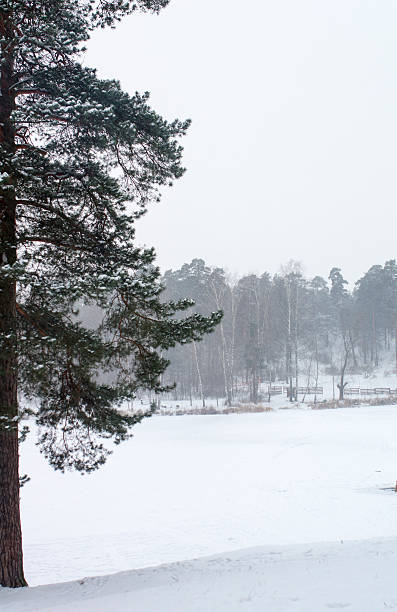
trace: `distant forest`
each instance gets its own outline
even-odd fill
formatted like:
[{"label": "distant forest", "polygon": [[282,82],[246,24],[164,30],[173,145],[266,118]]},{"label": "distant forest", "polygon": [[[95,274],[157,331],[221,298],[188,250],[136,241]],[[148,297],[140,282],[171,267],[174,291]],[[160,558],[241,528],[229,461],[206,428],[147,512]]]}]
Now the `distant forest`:
[{"label": "distant forest", "polygon": [[317,276],[311,279],[305,278],[299,263],[291,262],[273,276],[266,272],[260,275],[249,274],[233,282],[222,268],[211,268],[201,259],[196,259],[177,270],[164,273],[165,298],[175,300],[189,296],[195,301],[192,311],[203,314],[222,309],[225,315],[216,330],[201,341],[171,349],[166,354],[171,363],[161,381],[165,384],[177,383],[172,394],[175,400],[200,398],[205,406],[205,398],[218,398],[230,404],[243,395],[253,403],[261,401],[260,383],[280,380],[294,388],[308,384],[317,385],[320,372],[336,376],[342,398],[347,373],[363,373],[368,375],[378,366],[383,364],[395,372],[397,368],[397,265],[395,260],[387,261],[384,266],[374,265],[356,282],[351,292],[339,268],[333,268],[327,279]]}]

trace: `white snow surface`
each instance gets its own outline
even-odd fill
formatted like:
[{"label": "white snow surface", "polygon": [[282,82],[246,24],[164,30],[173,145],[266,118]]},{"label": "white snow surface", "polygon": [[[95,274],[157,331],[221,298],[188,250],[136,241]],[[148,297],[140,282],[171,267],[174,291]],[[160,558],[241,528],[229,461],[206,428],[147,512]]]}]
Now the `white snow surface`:
[{"label": "white snow surface", "polygon": [[5,590],[1,609],[5,612],[128,612],[132,611],[147,612],[325,612],[344,609],[348,612],[378,612],[397,608],[397,584],[395,578],[395,567],[397,560],[397,541],[388,539],[280,548],[253,548],[222,555],[138,570],[62,584],[15,591]]},{"label": "white snow surface", "polygon": [[[135,428],[135,438],[121,445],[103,468],[92,476],[53,473],[30,440],[22,445],[22,473],[27,472],[33,479],[22,490],[22,512],[26,576],[31,585],[77,580],[73,582],[15,591],[0,590],[0,610],[13,611],[48,610],[170,612],[250,610],[315,612],[332,609],[366,612],[397,608],[397,584],[394,577],[397,558],[397,496],[391,489],[397,477],[397,406],[322,410],[285,410],[265,413],[206,416],[152,417]],[[121,572],[125,573],[88,579],[82,577]]]}]

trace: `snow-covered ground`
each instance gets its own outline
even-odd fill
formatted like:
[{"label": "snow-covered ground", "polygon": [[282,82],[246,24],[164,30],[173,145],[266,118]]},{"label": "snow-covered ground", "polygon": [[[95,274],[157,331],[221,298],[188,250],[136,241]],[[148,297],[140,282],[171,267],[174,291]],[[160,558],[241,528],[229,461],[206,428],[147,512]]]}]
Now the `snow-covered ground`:
[{"label": "snow-covered ground", "polygon": [[[385,488],[393,486],[397,477],[397,406],[314,411],[296,410],[254,414],[204,416],[154,417],[137,426],[134,439],[120,446],[104,468],[89,477],[51,472],[30,440],[22,446],[22,471],[33,478],[21,491],[26,574],[31,585],[59,582],[132,569],[137,571],[105,578],[14,592],[0,591],[0,608],[8,611],[31,610],[138,610],[142,612],[165,612],[254,610],[315,612],[339,607],[362,612],[375,612],[397,606],[397,588],[394,584],[394,569],[397,559],[397,495]],[[216,559],[180,563],[155,569],[138,569],[220,553]]]},{"label": "snow-covered ground", "polygon": [[380,540],[288,547],[254,548],[202,559],[177,563],[62,584],[4,593],[1,610],[7,612],[167,612],[326,612],[344,609],[348,612],[382,612],[397,608],[397,583],[395,579],[395,568],[397,560],[397,540]]}]

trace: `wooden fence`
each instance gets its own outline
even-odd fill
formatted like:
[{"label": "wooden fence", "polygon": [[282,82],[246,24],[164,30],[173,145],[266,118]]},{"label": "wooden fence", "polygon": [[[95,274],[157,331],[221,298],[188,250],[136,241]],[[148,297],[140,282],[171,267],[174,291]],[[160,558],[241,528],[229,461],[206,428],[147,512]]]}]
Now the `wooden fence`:
[{"label": "wooden fence", "polygon": [[283,392],[283,386],[271,386],[273,387],[268,387],[268,389],[267,394],[271,396],[276,395],[281,395]]},{"label": "wooden fence", "polygon": [[[323,393],[323,387],[298,387],[298,395],[322,395]],[[286,386],[285,390],[287,394],[288,398],[290,394],[290,388]],[[293,387],[292,392],[293,396],[296,396],[296,389],[297,388]]]},{"label": "wooden fence", "polygon": [[374,388],[355,388],[351,387],[351,388],[347,387],[344,391],[344,396],[359,395],[367,396],[370,395],[397,395],[397,389],[385,388],[378,387]]}]

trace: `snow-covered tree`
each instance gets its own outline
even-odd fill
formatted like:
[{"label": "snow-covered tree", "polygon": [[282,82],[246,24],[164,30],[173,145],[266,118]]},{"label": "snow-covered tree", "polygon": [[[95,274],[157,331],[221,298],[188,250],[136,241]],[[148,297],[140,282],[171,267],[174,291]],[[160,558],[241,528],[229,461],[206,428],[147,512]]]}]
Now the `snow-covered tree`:
[{"label": "snow-covered tree", "polygon": [[[0,0],[0,151],[0,585],[12,587],[26,585],[23,572],[19,509],[18,426],[26,407],[23,402],[33,397],[39,401],[33,415],[40,426],[40,448],[55,469],[94,470],[105,461],[110,449],[102,439],[125,440],[140,416],[127,416],[117,409],[121,402],[132,397],[139,387],[160,391],[160,376],[168,364],[160,352],[180,343],[198,340],[219,322],[221,314],[173,316],[192,305],[187,299],[167,303],[159,299],[162,289],[152,249],[140,250],[134,243],[134,224],[152,200],[159,200],[159,189],[182,175],[180,138],[187,130],[189,121],[166,122],[148,106],[148,94],[128,96],[115,81],[97,79],[95,71],[81,65],[83,46],[94,28],[114,25],[116,21],[135,10],[158,12],[169,0]],[[99,329],[86,328],[75,314],[76,305],[83,302],[101,307],[105,315]],[[106,372],[111,384],[101,384],[101,374]]]}]

